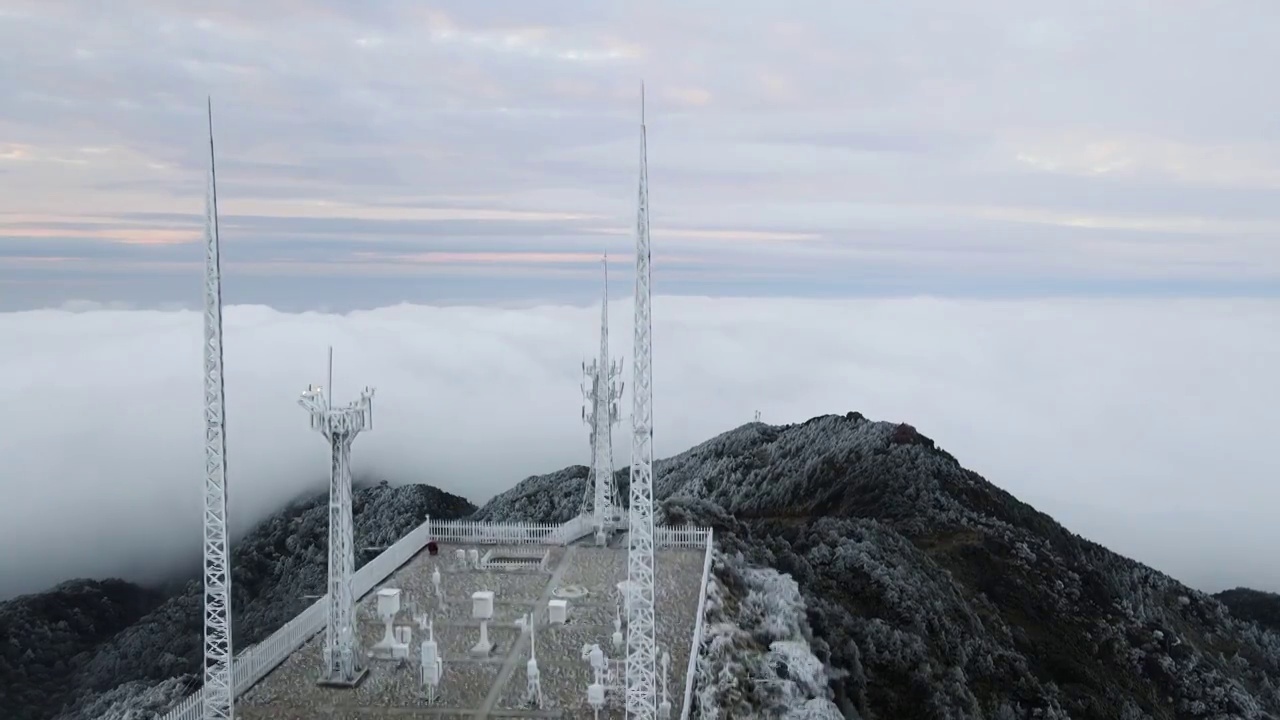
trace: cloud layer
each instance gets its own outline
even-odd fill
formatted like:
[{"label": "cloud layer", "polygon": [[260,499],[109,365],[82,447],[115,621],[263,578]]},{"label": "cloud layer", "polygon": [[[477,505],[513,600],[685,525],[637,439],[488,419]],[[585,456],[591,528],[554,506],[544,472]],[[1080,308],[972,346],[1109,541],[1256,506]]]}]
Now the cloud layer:
[{"label": "cloud layer", "polygon": [[[659,456],[671,455],[761,414],[777,425],[855,409],[877,419],[912,422],[970,467],[1083,534],[1205,589],[1241,584],[1280,590],[1271,551],[1280,538],[1274,519],[1280,458],[1272,451],[1280,335],[1275,301],[720,300],[661,296],[655,299],[655,440]],[[374,429],[354,444],[355,470],[396,482],[428,482],[480,503],[523,477],[588,460],[587,434],[579,419],[579,361],[595,352],[598,310],[557,306],[520,309],[401,306],[345,315],[287,314],[263,307],[237,305],[225,313],[231,515],[237,533],[299,493],[323,491],[327,476],[325,448],[295,400],[308,383],[325,381],[325,347],[334,345],[337,400],[350,401],[364,384],[376,386]],[[198,557],[202,466],[199,314],[84,307],[0,315],[0,431],[6,473],[0,480],[0,596],[38,590],[66,577],[119,575],[150,580]],[[611,304],[615,353],[629,356],[630,302]],[[619,431],[618,465],[629,458]]]},{"label": "cloud layer", "polygon": [[1280,288],[1279,138],[1275,97],[1257,90],[1260,69],[1280,65],[1280,47],[1269,39],[1280,8],[1267,0],[1240,0],[1207,16],[1195,4],[1089,0],[1030,5],[1012,0],[977,0],[948,8],[925,0],[839,7],[823,2],[569,2],[458,2],[293,0],[268,4],[233,0],[205,10],[159,0],[117,0],[108,13],[87,3],[10,0],[0,14],[0,149],[0,303],[6,308],[50,306],[71,299],[185,302],[201,257],[196,243],[206,167],[203,96],[214,95],[227,263],[241,279],[238,301],[298,307],[366,307],[387,302],[589,297],[593,256],[603,249],[625,252],[635,197],[639,79],[647,79],[654,238],[664,247],[666,291],[726,295],[946,294],[971,296],[1150,293],[1275,295]]}]

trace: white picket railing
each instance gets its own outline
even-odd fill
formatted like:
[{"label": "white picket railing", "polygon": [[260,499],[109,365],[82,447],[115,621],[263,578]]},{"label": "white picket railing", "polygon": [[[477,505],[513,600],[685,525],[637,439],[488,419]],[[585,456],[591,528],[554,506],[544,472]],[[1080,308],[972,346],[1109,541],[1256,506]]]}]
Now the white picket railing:
[{"label": "white picket railing", "polygon": [[713,549],[713,532],[709,529],[705,529],[705,554],[700,593],[695,625],[692,635],[692,644],[686,674],[686,687],[683,707],[680,720],[689,720],[692,709],[697,661],[700,655],[704,623],[705,609],[711,572]]},{"label": "white picket railing", "polygon": [[[234,693],[237,697],[264,677],[313,636],[324,629],[326,623],[327,597],[322,597],[266,639],[238,654],[233,663]],[[352,591],[357,598],[362,597],[420,551],[432,536],[432,523],[429,518],[423,523],[358,570],[352,577]],[[164,716],[162,720],[200,720],[202,715],[203,688],[184,700]]]},{"label": "white picket railing", "polygon": [[704,546],[711,533],[709,528],[690,526],[658,526],[654,528],[655,538],[655,546],[661,548],[668,547],[699,548]]},{"label": "white picket railing", "polygon": [[559,531],[561,526],[553,523],[499,523],[468,521],[445,521],[435,523],[432,529],[438,542],[457,544],[559,544]]}]

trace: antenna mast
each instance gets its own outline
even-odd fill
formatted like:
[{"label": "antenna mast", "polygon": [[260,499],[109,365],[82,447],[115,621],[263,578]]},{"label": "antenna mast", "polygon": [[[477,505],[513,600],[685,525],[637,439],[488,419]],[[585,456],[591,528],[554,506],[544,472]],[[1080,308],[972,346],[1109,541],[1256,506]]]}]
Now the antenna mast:
[{"label": "antenna mast", "polygon": [[626,716],[638,720],[654,720],[657,711],[656,668],[653,488],[652,406],[651,283],[646,129],[644,119],[644,89],[641,85],[641,142],[636,243],[635,298],[632,398],[632,455],[631,459],[628,558],[626,664]]},{"label": "antenna mast", "polygon": [[591,513],[597,544],[604,544],[608,532],[617,527],[621,521],[616,480],[614,473],[612,441],[612,427],[619,422],[619,403],[624,385],[619,379],[622,371],[622,361],[610,362],[608,335],[608,289],[607,255],[603,258],[604,274],[604,293],[602,303],[599,357],[583,367],[584,375],[583,391],[586,402],[583,412],[583,418],[590,428],[590,440],[592,451],[592,466],[584,499],[584,513]]},{"label": "antenna mast", "polygon": [[[330,444],[331,468],[329,508],[328,606],[324,662],[319,684],[342,687],[356,687],[365,675],[355,615],[355,599],[351,586],[354,569],[354,535],[352,511],[352,486],[350,462],[352,442],[361,431],[372,428],[371,404],[374,390],[366,387],[359,400],[344,407],[333,408],[332,390],[312,386],[300,397],[299,404],[310,413],[312,429],[320,432]],[[332,384],[332,346],[329,350],[329,377]]]},{"label": "antenna mast", "polygon": [[210,98],[207,105],[208,115],[210,159],[206,198],[203,371],[204,379],[205,456],[203,541],[204,667],[203,720],[231,720],[234,716],[234,697],[232,661],[229,559],[228,555],[224,376],[223,371],[223,341],[219,236],[216,199],[216,175]]}]

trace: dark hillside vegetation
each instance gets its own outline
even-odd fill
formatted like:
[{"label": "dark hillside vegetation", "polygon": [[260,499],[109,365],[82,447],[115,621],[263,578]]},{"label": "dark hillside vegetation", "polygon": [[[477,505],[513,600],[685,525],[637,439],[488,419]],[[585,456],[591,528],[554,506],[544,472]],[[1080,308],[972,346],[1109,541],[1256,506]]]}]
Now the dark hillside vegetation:
[{"label": "dark hillside vegetation", "polygon": [[1260,591],[1244,588],[1237,588],[1215,593],[1214,597],[1228,607],[1233,615],[1242,620],[1255,622],[1261,627],[1274,632],[1280,632],[1280,594]]},{"label": "dark hillside vegetation", "polygon": [[[736,568],[771,567],[794,578],[804,601],[814,654],[828,665],[831,697],[846,715],[868,718],[1269,718],[1280,712],[1280,636],[1234,616],[1221,601],[1080,537],[970,471],[909,425],[873,422],[851,412],[788,426],[746,425],[656,465],[655,493],[667,522],[709,524],[715,528],[724,562],[717,564],[717,576],[732,600],[734,587],[727,577]],[[565,513],[555,499],[575,497],[571,491],[554,491],[551,476],[530,479],[489,503],[479,514],[496,518],[531,514],[540,519]]]},{"label": "dark hillside vegetation", "polygon": [[22,596],[0,604],[0,708],[6,709],[4,716],[21,720],[37,717],[31,709],[45,707],[49,698],[64,697],[66,678],[103,643],[156,608],[164,600],[160,594],[120,580],[73,580],[60,584],[48,592]]},{"label": "dark hillside vegetation", "polygon": [[[155,692],[172,701],[198,687],[202,636],[201,582],[198,576],[168,598],[121,581],[71,581],[44,593],[0,603],[0,629],[5,639],[0,655],[0,716],[5,720],[43,720],[65,712],[65,717],[96,720],[134,704],[148,705],[143,699]],[[328,528],[327,493],[299,501],[269,518],[232,546],[233,646],[240,649],[264,639],[325,592]],[[390,487],[384,484],[356,489],[353,499],[356,538],[358,567],[430,516],[451,520],[471,514],[476,508],[464,499],[425,485]],[[99,702],[105,692],[113,701]]]}]

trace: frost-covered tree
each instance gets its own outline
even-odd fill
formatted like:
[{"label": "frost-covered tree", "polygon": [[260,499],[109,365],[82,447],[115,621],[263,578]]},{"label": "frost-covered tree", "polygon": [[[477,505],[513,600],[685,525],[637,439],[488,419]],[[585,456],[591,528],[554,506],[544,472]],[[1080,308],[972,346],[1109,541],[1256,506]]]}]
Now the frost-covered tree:
[{"label": "frost-covered tree", "polygon": [[[781,427],[751,423],[656,464],[655,493],[668,522],[708,524],[717,529],[717,602],[709,603],[704,660],[716,663],[712,675],[699,670],[699,696],[719,702],[723,718],[764,711],[785,696],[786,646],[772,647],[770,621],[751,596],[747,568],[772,568],[792,579],[800,591],[812,655],[823,665],[832,700],[843,714],[877,718],[1110,717],[1261,718],[1280,715],[1280,635],[1235,617],[1219,601],[1086,540],[973,473],[909,425],[873,422],[851,412]],[[498,516],[516,507],[570,517],[573,510],[556,499],[579,497],[567,487],[581,480],[547,476],[529,479],[482,510]]]}]

